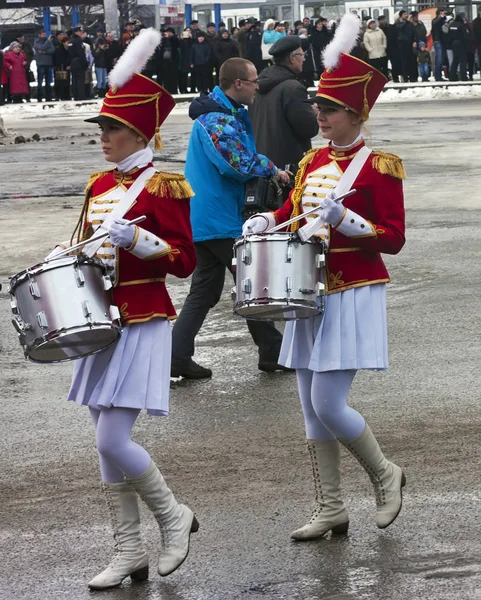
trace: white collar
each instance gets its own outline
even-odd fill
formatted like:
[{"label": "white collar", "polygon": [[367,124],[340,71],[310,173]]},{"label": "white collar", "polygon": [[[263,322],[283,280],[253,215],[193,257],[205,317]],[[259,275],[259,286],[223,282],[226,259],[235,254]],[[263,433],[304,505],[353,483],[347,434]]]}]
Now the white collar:
[{"label": "white collar", "polygon": [[342,146],[338,145],[333,142],[331,142],[331,145],[336,148],[341,149],[345,148],[349,148],[358,143],[362,140],[363,136],[362,137],[362,133],[360,133],[353,142],[352,142],[346,146]]},{"label": "white collar", "polygon": [[146,166],[152,161],[153,157],[153,153],[150,147],[147,147],[130,155],[121,161],[116,165],[117,170],[124,173],[129,171],[136,167],[139,168]]}]

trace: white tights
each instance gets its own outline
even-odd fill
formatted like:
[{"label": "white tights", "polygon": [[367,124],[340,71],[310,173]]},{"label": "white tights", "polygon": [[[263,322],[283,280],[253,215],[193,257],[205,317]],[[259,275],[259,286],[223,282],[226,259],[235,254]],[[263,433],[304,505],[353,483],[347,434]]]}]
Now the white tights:
[{"label": "white tights", "polygon": [[90,414],[95,426],[96,436],[96,444],[99,457],[101,477],[104,482],[115,483],[124,481],[124,476],[131,477],[136,477],[147,470],[151,462],[151,457],[145,449],[130,439],[131,431],[140,411],[136,409],[122,408],[112,408],[99,410],[90,408]]},{"label": "white tights", "polygon": [[351,441],[359,436],[365,428],[364,418],[356,411],[347,405],[348,394],[357,370],[345,370],[321,372],[314,372],[307,369],[296,369],[299,393],[305,422],[306,438],[315,440],[324,441],[335,439],[341,439],[345,441]]}]

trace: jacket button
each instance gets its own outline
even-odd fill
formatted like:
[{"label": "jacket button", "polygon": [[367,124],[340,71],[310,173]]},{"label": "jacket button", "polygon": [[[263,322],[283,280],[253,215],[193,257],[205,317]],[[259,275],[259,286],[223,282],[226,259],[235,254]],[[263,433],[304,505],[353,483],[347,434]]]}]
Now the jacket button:
[{"label": "jacket button", "polygon": [[155,245],[158,246],[160,244],[159,241],[155,241]]},{"label": "jacket button", "polygon": [[355,223],[355,221],[356,220],[352,219],[350,221],[351,224]]},{"label": "jacket button", "polygon": [[365,228],[365,225],[363,224],[360,225],[361,228]]}]

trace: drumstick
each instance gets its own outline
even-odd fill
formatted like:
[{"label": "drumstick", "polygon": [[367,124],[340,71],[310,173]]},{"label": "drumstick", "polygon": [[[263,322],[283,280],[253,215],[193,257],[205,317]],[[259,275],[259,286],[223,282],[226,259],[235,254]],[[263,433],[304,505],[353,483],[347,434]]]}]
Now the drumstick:
[{"label": "drumstick", "polygon": [[[272,228],[265,233],[273,233],[278,231],[288,226],[289,225],[302,219],[308,215],[320,210],[319,205],[291,219]],[[335,202],[338,203],[355,193],[356,193],[357,189],[351,189],[351,190],[341,195],[334,199]]]},{"label": "drumstick", "polygon": [[[95,235],[88,239],[78,243],[64,250],[58,254],[51,258],[44,261],[45,262],[49,262],[56,259],[61,258],[66,255],[75,250],[95,241],[105,238],[109,236],[109,232],[105,232],[99,235]],[[144,215],[125,223],[125,225],[134,225],[143,221],[148,217]]]}]

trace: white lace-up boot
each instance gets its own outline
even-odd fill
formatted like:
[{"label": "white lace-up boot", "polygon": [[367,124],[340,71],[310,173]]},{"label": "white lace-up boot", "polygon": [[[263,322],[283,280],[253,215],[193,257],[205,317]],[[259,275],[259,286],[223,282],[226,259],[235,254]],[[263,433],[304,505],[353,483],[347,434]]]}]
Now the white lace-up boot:
[{"label": "white lace-up boot", "polygon": [[401,468],[395,464],[387,460],[381,450],[377,441],[367,423],[361,435],[350,442],[339,440],[359,462],[368,474],[373,485],[377,503],[376,522],[378,528],[383,529],[389,526],[396,518],[401,510],[402,504],[402,489],[405,485],[406,478]]},{"label": "white lace-up boot", "polygon": [[174,496],[154,462],[148,468],[141,476],[125,479],[133,487],[154,515],[159,525],[162,539],[161,553],[158,564],[158,573],[162,576],[167,576],[178,568],[186,559],[189,551],[190,535],[198,531],[199,525],[197,520],[190,508],[177,502]]},{"label": "white lace-up boot", "polygon": [[115,544],[115,553],[110,563],[104,571],[98,575],[88,584],[89,588],[97,590],[115,587],[121,584],[124,579],[130,576],[132,580],[140,581],[148,579],[148,557],[142,546],[140,535],[140,519],[137,494],[133,488],[125,482],[117,483],[108,483],[102,482],[101,487],[105,495],[110,514]]},{"label": "white lace-up boot", "polygon": [[301,528],[291,534],[292,539],[299,541],[316,539],[321,537],[331,530],[333,534],[346,534],[349,526],[349,517],[340,496],[340,446],[337,440],[322,441],[314,440],[307,440],[307,445],[311,460],[315,485],[316,505],[309,522]]}]

